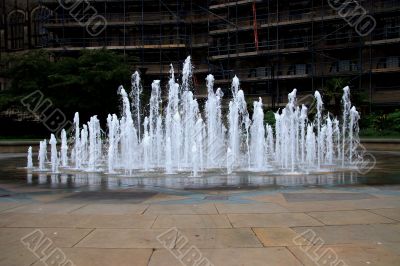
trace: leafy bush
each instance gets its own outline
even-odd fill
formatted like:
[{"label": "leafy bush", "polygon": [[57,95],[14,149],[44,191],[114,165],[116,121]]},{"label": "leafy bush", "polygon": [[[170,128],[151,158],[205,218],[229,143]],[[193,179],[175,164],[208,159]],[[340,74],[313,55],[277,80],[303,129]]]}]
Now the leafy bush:
[{"label": "leafy bush", "polygon": [[389,125],[391,129],[397,132],[400,132],[400,110],[396,110],[396,111],[387,115],[387,117],[388,127]]},{"label": "leafy bush", "polygon": [[368,136],[373,137],[378,136],[384,136],[391,137],[400,136],[400,110],[395,110],[397,111],[387,114],[380,113],[380,114],[373,113],[364,117],[359,124],[361,129],[360,134],[363,136]]},{"label": "leafy bush", "polygon": [[55,60],[52,54],[42,50],[31,51],[24,54],[12,55],[4,59],[2,63],[9,68],[1,74],[11,80],[11,89],[0,93],[0,111],[9,108],[11,105],[23,108],[18,100],[37,90],[41,91],[45,97],[50,99],[56,108],[58,108],[69,117],[72,117],[75,111],[79,110],[82,116],[82,120],[86,119],[93,114],[97,114],[102,117],[106,117],[107,113],[118,113],[119,99],[117,93],[119,85],[124,85],[129,91],[130,85],[130,75],[132,70],[123,56],[109,50],[103,49],[99,50],[94,50],[82,51],[80,56],[76,58],[70,57],[65,57]]},{"label": "leafy bush", "polygon": [[265,114],[264,120],[266,124],[267,122],[270,126],[274,127],[275,125],[275,113],[272,111],[267,111]]}]

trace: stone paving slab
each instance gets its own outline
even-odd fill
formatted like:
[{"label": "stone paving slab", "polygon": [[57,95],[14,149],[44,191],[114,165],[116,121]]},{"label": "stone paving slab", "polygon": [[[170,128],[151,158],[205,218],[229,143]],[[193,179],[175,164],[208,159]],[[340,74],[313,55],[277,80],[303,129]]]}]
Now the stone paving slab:
[{"label": "stone paving slab", "polygon": [[310,202],[280,202],[279,204],[290,211],[299,212],[326,211],[354,210],[365,209],[391,208],[400,208],[400,203],[397,199],[387,198],[379,198],[375,199],[358,200],[334,201]]},{"label": "stone paving slab", "polygon": [[49,214],[27,213],[2,213],[0,216],[0,226],[5,227],[26,227],[30,228],[51,227],[75,227],[78,221],[73,216],[65,214]]},{"label": "stone paving slab", "polygon": [[[75,193],[61,192],[61,193],[54,194],[56,193],[40,194],[32,194],[31,198],[37,202],[46,203],[65,203],[69,201],[64,199],[66,198],[73,195]],[[82,203],[84,202],[80,202],[78,203]]]},{"label": "stone paving slab", "polygon": [[150,198],[145,200],[142,202],[143,204],[160,203],[167,201],[172,201],[183,200],[188,199],[188,197],[175,195],[163,194],[158,194]]},{"label": "stone paving slab", "polygon": [[351,225],[329,226],[305,227],[297,227],[291,228],[300,235],[312,242],[316,242],[317,239],[322,240],[323,243],[328,245],[341,244],[376,245],[380,243],[395,243],[400,244],[400,224],[372,224],[370,225]]},{"label": "stone paving slab", "polygon": [[81,204],[59,203],[35,203],[33,204],[27,204],[20,207],[19,207],[4,211],[4,212],[17,213],[32,213],[45,214],[49,213],[54,214],[62,214],[67,213],[85,206],[85,204]]},{"label": "stone paving slab", "polygon": [[134,204],[89,204],[87,205],[82,207],[71,212],[73,214],[91,214],[112,215],[135,214],[142,214],[149,206],[150,205]]},{"label": "stone paving slab", "polygon": [[304,226],[315,226],[322,225],[322,223],[307,215],[303,213],[278,213],[276,214],[228,214],[228,217],[234,227],[281,227]]},{"label": "stone paving slab", "polygon": [[400,197],[395,197],[397,198],[387,198],[373,199],[361,200],[352,202],[353,206],[357,209],[368,209],[387,208],[400,208]]},{"label": "stone paving slab", "polygon": [[210,204],[208,203],[206,204],[199,204],[195,205],[183,204],[164,204],[150,205],[150,206],[145,212],[145,214],[218,214],[217,210],[214,204]]},{"label": "stone paving slab", "polygon": [[159,248],[163,247],[161,243],[156,238],[167,230],[163,229],[96,229],[92,232],[76,245],[76,247],[87,248],[154,248]]},{"label": "stone paving slab", "polygon": [[29,266],[33,264],[34,262],[38,260],[38,258],[23,246],[22,243],[19,243],[15,245],[4,245],[0,244],[0,266]]},{"label": "stone paving slab", "polygon": [[[262,245],[254,233],[250,228],[233,228],[231,229],[180,229],[179,232],[178,237],[181,235],[186,237],[188,241],[187,248],[192,244],[198,248],[224,248],[247,247],[245,248],[254,247],[262,247]],[[182,248],[179,243],[183,243],[178,240],[177,241],[175,248]]]},{"label": "stone paving slab", "polygon": [[365,193],[343,193],[337,192],[333,193],[329,193],[325,192],[327,193],[283,193],[283,195],[288,202],[296,202],[319,201],[325,201],[348,200],[353,200],[368,199],[375,198],[375,196]]},{"label": "stone paving slab", "polygon": [[173,227],[184,228],[232,228],[232,227],[228,219],[225,215],[159,215],[154,223],[153,228],[169,228]]},{"label": "stone paving slab", "polygon": [[8,202],[0,202],[0,212],[4,212],[3,211],[12,209],[23,205],[22,203]]},{"label": "stone paving slab", "polygon": [[[388,245],[368,245],[366,246],[362,245],[358,246],[348,245],[326,245],[316,248],[314,245],[314,248],[308,249],[310,247],[302,247],[296,246],[288,247],[293,254],[306,266],[325,265],[335,265],[341,261],[350,266],[379,265],[391,266],[390,265],[396,266],[400,264],[400,253],[395,251]],[[345,264],[337,264],[341,266]]]},{"label": "stone paving slab", "polygon": [[48,227],[79,228],[150,228],[157,216],[152,215],[85,215],[61,214],[47,214],[15,213],[6,214],[0,215],[0,225],[10,227],[27,227],[31,228]]},{"label": "stone paving slab", "polygon": [[[0,228],[0,265],[31,265],[39,259],[20,241],[24,238],[26,242],[36,246],[37,243],[37,255],[43,257],[42,251],[43,253],[48,254],[56,248],[62,248],[71,247],[77,243],[89,233],[92,229],[75,229],[53,228]],[[40,235],[42,231],[44,235]],[[47,250],[51,250],[48,253]]]},{"label": "stone paving slab", "polygon": [[369,210],[369,211],[377,214],[400,222],[400,208],[396,208],[394,209],[377,209]]},{"label": "stone paving slab", "polygon": [[154,222],[157,216],[151,215],[141,215],[133,214],[131,215],[73,215],[77,221],[76,227],[85,228],[133,228],[131,229],[140,228],[150,228]]},{"label": "stone paving slab", "polygon": [[216,203],[215,205],[218,210],[219,214],[236,214],[247,213],[245,214],[254,213],[275,213],[288,212],[288,210],[274,203],[264,203],[242,204],[235,204]]},{"label": "stone paving slab", "polygon": [[252,196],[248,196],[244,197],[244,199],[251,200],[257,202],[275,203],[279,203],[286,202],[285,198],[283,197],[282,193],[276,193],[272,194],[260,195]]},{"label": "stone paving slab", "polygon": [[359,224],[364,224],[387,223],[392,223],[396,221],[384,217],[364,210],[350,210],[348,211],[336,211],[314,212],[306,213],[316,219],[327,225],[338,225]]},{"label": "stone paving slab", "polygon": [[[272,266],[298,266],[302,265],[291,253],[288,249],[279,247],[271,247],[269,248],[234,248],[212,249],[200,249],[201,257],[207,259],[216,266],[263,266],[267,265]],[[173,256],[168,250],[162,249],[154,251],[148,266],[181,266],[182,264],[179,259]],[[188,250],[182,250],[183,255]],[[194,265],[188,263],[184,265]],[[185,255],[182,260],[186,259]]]},{"label": "stone paving slab", "polygon": [[93,230],[91,229],[80,229],[58,228],[0,228],[0,245],[16,245],[21,244],[20,242],[22,238],[32,233],[36,230],[39,230],[44,233],[44,236],[50,238],[55,246],[60,247],[71,247],[77,243]]},{"label": "stone paving slab", "polygon": [[[152,253],[152,249],[107,249],[85,248],[63,248],[62,250],[65,254],[67,259],[71,260],[76,266],[83,266],[87,265],[96,266],[111,266],[115,265],[122,266],[144,266],[148,265],[148,262]],[[46,264],[40,261],[39,261],[34,264],[34,266],[49,266],[49,263]]]},{"label": "stone paving slab", "polygon": [[357,208],[358,207],[354,206],[353,201],[334,201],[332,202],[326,201],[322,202],[294,202],[286,203],[288,202],[280,203],[280,204],[291,212],[302,212],[323,211],[331,211],[352,210],[356,210]]},{"label": "stone paving slab", "polygon": [[83,191],[78,193],[74,193],[64,198],[66,200],[72,202],[76,201],[80,202],[93,203],[118,203],[116,204],[123,203],[141,203],[146,200],[151,198],[157,194],[156,192],[144,191],[126,190],[121,191]]},{"label": "stone paving slab", "polygon": [[[265,247],[272,246],[286,246],[299,245],[296,243],[301,243],[303,245],[310,242],[303,238],[298,240],[299,234],[290,228],[286,227],[282,227],[274,228],[252,228],[258,238],[262,243]],[[292,240],[296,238],[296,242]]]}]

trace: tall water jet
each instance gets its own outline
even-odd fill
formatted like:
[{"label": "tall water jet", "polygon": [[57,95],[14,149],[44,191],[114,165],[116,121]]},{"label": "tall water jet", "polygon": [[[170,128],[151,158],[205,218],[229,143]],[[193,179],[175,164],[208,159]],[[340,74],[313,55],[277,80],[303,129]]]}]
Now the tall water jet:
[{"label": "tall water jet", "polygon": [[207,101],[205,107],[207,127],[207,167],[211,167],[215,166],[217,162],[214,160],[216,151],[216,145],[218,141],[218,113],[217,115],[218,110],[217,98],[214,93],[214,76],[210,74],[206,76],[206,83],[208,95]]},{"label": "tall water jet", "polygon": [[51,170],[54,174],[55,173],[58,171],[58,164],[57,147],[57,141],[54,135],[55,134],[51,134],[51,135],[49,143],[51,146]]},{"label": "tall water jet", "polygon": [[275,122],[275,158],[276,160],[280,165],[283,169],[282,160],[282,152],[283,154],[282,147],[282,142],[281,144],[282,136],[282,121],[281,116],[279,113],[279,109],[275,114],[274,112]]},{"label": "tall water jet", "polygon": [[197,149],[196,147],[197,152],[196,157],[199,163],[199,167],[200,171],[204,171],[204,149],[203,142],[204,144],[206,138],[205,137],[206,132],[205,131],[205,126],[203,120],[199,113],[195,126],[195,134],[194,141],[196,144]]},{"label": "tall water jet", "polygon": [[88,121],[89,137],[89,155],[88,170],[91,171],[95,171],[101,156],[101,138],[100,123],[97,117],[98,116],[91,116],[89,123]]},{"label": "tall water jet", "polygon": [[27,168],[29,169],[33,168],[32,153],[32,149],[31,145],[28,149],[27,158]]},{"label": "tall water jet", "polygon": [[321,152],[322,154],[321,147],[321,129],[322,113],[323,103],[322,98],[319,92],[317,91],[316,90],[314,96],[316,100],[317,114],[316,121],[317,119],[317,155],[318,169],[321,165]]},{"label": "tall water jet", "polygon": [[356,151],[358,147],[359,143],[358,133],[359,133],[358,121],[360,117],[358,112],[355,107],[354,105],[350,110],[350,114],[349,133],[349,163],[352,164],[353,162],[353,157],[356,157]]},{"label": "tall water jet", "polygon": [[38,157],[39,163],[39,170],[46,170],[45,163],[47,159],[47,142],[45,138],[43,141],[40,141]]},{"label": "tall water jet", "polygon": [[162,163],[164,148],[163,150],[164,145],[164,141],[163,137],[164,137],[162,122],[162,118],[161,114],[160,114],[157,119],[156,130],[155,142],[156,154],[156,166],[159,167],[163,164]]},{"label": "tall water jet", "polygon": [[288,131],[289,131],[288,135],[289,139],[285,143],[285,144],[287,148],[287,154],[290,154],[291,171],[294,172],[295,168],[296,158],[296,144],[298,143],[297,139],[298,135],[297,130],[298,129],[297,122],[298,114],[298,110],[296,110],[297,93],[297,89],[295,89],[290,93],[288,95],[288,104],[286,108],[287,112],[286,113],[288,116],[288,122],[289,126]]},{"label": "tall water jet", "polygon": [[326,162],[330,165],[332,165],[333,161],[334,151],[333,132],[333,128],[332,121],[329,116],[329,112],[328,114],[326,128]]},{"label": "tall water jet", "polygon": [[183,165],[188,166],[191,162],[191,154],[194,132],[194,128],[196,121],[198,110],[197,101],[193,97],[193,92],[191,91],[192,68],[193,69],[190,56],[188,56],[185,61],[183,66],[182,75],[182,95],[181,99],[182,111],[182,120],[183,144]]},{"label": "tall water jet", "polygon": [[320,163],[323,164],[325,163],[326,149],[326,134],[327,128],[325,124],[321,127],[320,135],[318,138],[319,142],[318,142],[320,154]]},{"label": "tall water jet", "polygon": [[308,113],[308,108],[303,104],[301,108],[300,117],[300,144],[301,162],[304,163],[305,161],[305,143],[306,127],[308,120],[307,111]]},{"label": "tall water jet", "polygon": [[197,148],[197,144],[195,143],[193,143],[191,151],[192,153],[192,176],[197,178],[199,169],[198,162],[198,156],[197,158],[198,153]]},{"label": "tall water jet", "polygon": [[245,100],[243,91],[239,89],[240,85],[239,79],[235,76],[232,81],[231,89],[233,97],[229,104],[228,122],[229,128],[228,134],[229,136],[229,148],[231,149],[232,155],[233,167],[239,166],[242,160],[240,155],[242,139],[241,139],[243,128],[246,130],[246,134],[245,138],[246,142],[246,150],[247,164],[249,168],[249,154],[248,135],[249,121],[247,109],[247,104]]},{"label": "tall water jet", "polygon": [[151,150],[150,152],[151,144],[151,139],[149,135],[149,119],[146,117],[145,117],[143,125],[144,125],[144,134],[142,143],[143,147],[143,167],[145,171],[148,171],[151,157]]},{"label": "tall water jet", "polygon": [[75,133],[74,147],[74,151],[75,159],[74,157],[75,164],[75,168],[77,169],[81,169],[81,163],[82,165],[81,156],[81,152],[80,145],[81,147],[80,138],[79,119],[79,114],[80,113],[76,112],[74,118],[73,122],[74,120],[75,129],[74,127]]},{"label": "tall water jet", "polygon": [[313,131],[314,126],[313,124],[309,124],[307,127],[306,142],[306,161],[308,168],[312,168],[313,167],[315,163],[316,147],[316,139],[315,134]]},{"label": "tall water jet", "polygon": [[108,133],[108,146],[109,144],[107,157],[108,161],[108,173],[114,173],[114,170],[116,166],[118,153],[119,129],[119,122],[117,117],[114,113],[111,117],[111,115],[108,115],[107,119]]},{"label": "tall water jet", "polygon": [[133,113],[136,119],[135,126],[137,130],[139,139],[141,135],[141,115],[140,96],[142,92],[142,88],[140,75],[138,71],[135,71],[131,78],[131,90],[132,88],[130,95],[132,99],[132,105]]},{"label": "tall water jet", "polygon": [[122,108],[122,117],[120,121],[120,136],[121,149],[122,167],[127,174],[131,175],[134,168],[136,162],[135,157],[139,148],[138,145],[138,141],[137,132],[134,126],[128,96],[123,86],[120,86],[118,91],[122,98],[123,107]]},{"label": "tall water jet", "polygon": [[156,164],[157,156],[158,153],[157,148],[157,144],[162,136],[162,130],[161,125],[159,119],[159,110],[161,102],[161,97],[160,80],[154,80],[151,86],[152,88],[150,99],[150,111],[148,125],[149,123],[149,135],[148,133],[149,141],[149,147],[150,147],[148,155],[152,164]]},{"label": "tall water jet", "polygon": [[205,110],[207,133],[207,167],[211,168],[220,166],[220,155],[225,152],[223,147],[224,143],[224,133],[225,129],[222,123],[221,104],[221,100],[223,96],[223,93],[219,87],[214,94],[213,84],[214,86],[214,79],[213,75],[209,74],[206,79],[206,83],[208,92],[208,97],[205,106]]},{"label": "tall water jet", "polygon": [[346,138],[347,134],[346,133],[349,126],[348,124],[350,112],[351,105],[350,98],[350,90],[348,86],[346,86],[343,90],[342,102],[343,106],[343,112],[342,131],[342,153],[341,151],[342,159],[342,167],[346,166],[345,165],[346,149]]},{"label": "tall water jet", "polygon": [[253,121],[250,132],[251,134],[251,144],[250,149],[251,153],[251,160],[253,163],[253,167],[258,170],[262,170],[263,167],[265,167],[266,162],[264,154],[265,148],[264,150],[265,144],[265,131],[263,121],[264,123],[264,115],[262,107],[262,100],[260,96],[259,101],[254,101]]},{"label": "tall water jet", "polygon": [[172,161],[172,151],[171,142],[171,138],[168,136],[166,140],[166,153],[165,158],[166,156],[165,163],[165,171],[167,174],[171,174],[173,173],[172,166],[173,168]]},{"label": "tall water jet", "polygon": [[267,135],[266,140],[266,152],[267,158],[268,156],[270,160],[275,159],[274,156],[274,139],[273,130],[271,126],[267,124],[266,127],[266,131]]},{"label": "tall water jet", "polygon": [[87,166],[89,158],[89,133],[88,128],[86,124],[83,124],[82,127],[80,137],[80,146],[79,144],[80,150],[80,156],[81,164],[84,166],[82,167]]},{"label": "tall water jet", "polygon": [[233,170],[233,156],[232,151],[228,146],[226,154],[227,159],[226,157],[226,162],[227,174],[231,174]]},{"label": "tall water jet", "polygon": [[334,129],[333,132],[334,136],[334,140],[336,148],[336,156],[337,160],[341,160],[341,138],[340,134],[341,134],[339,126],[339,121],[336,117],[333,121],[333,125]]},{"label": "tall water jet", "polygon": [[[165,166],[167,173],[173,173],[173,167],[178,167],[180,159],[181,141],[181,132],[179,108],[179,84],[175,83],[174,69],[172,65],[170,67],[170,78],[168,84],[168,104],[166,109],[165,128],[165,137],[166,141],[165,154]],[[172,147],[174,147],[175,154],[174,155],[174,161],[172,155],[173,150]]]},{"label": "tall water jet", "polygon": [[191,62],[191,58],[189,55],[185,60],[183,65],[182,74],[182,89],[183,91],[187,91],[191,89],[190,88],[192,76],[193,67]]},{"label": "tall water jet", "polygon": [[61,134],[61,166],[63,167],[67,167],[68,165],[68,153],[67,138],[65,129],[62,129]]}]

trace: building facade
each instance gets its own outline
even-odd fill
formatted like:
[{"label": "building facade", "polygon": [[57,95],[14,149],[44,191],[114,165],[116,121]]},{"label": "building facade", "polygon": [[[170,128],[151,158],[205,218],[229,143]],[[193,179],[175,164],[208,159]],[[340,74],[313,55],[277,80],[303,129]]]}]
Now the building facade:
[{"label": "building facade", "polygon": [[[361,91],[372,105],[395,106],[400,102],[400,52],[398,48],[400,43],[400,2],[396,0],[376,0],[354,1],[345,7],[339,1],[325,0],[229,0],[157,0],[95,0],[70,1],[56,0],[0,0],[2,5],[0,32],[0,53],[20,52],[29,49],[43,48],[53,52],[56,56],[75,56],[83,49],[99,49],[105,47],[134,57],[133,66],[140,70],[147,86],[155,79],[167,80],[171,62],[179,75],[182,62],[189,55],[193,56],[195,92],[200,96],[205,95],[205,75],[212,72],[216,79],[216,84],[229,93],[231,79],[235,74],[240,78],[242,87],[249,97],[263,97],[265,105],[275,107],[285,104],[287,93],[296,88],[304,94],[323,88],[331,78],[342,78],[349,82],[353,90]],[[370,19],[368,23],[357,23],[366,16]]]}]

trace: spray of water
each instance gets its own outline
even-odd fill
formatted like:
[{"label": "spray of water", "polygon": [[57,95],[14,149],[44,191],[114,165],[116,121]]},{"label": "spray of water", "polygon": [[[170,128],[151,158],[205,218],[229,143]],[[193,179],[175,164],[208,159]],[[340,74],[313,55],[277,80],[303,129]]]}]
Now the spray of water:
[{"label": "spray of water", "polygon": [[[62,131],[60,158],[58,158],[55,136],[51,136],[51,171],[57,172],[59,159],[63,170],[71,168],[83,171],[100,171],[122,175],[130,175],[150,171],[154,171],[172,174],[182,172],[190,172],[192,176],[201,176],[204,171],[212,171],[217,168],[224,169],[228,174],[245,170],[258,171],[309,172],[324,169],[333,169],[339,165],[352,167],[358,158],[357,149],[359,144],[358,131],[359,114],[355,107],[351,107],[349,87],[344,88],[342,119],[323,114],[323,103],[321,94],[316,90],[315,95],[317,111],[314,118],[309,118],[308,108],[304,105],[298,106],[296,89],[289,93],[287,106],[275,113],[275,127],[265,124],[262,98],[253,102],[253,112],[250,118],[245,97],[238,78],[234,76],[231,86],[232,97],[229,101],[226,117],[223,113],[222,100],[224,95],[221,89],[214,90],[214,77],[208,74],[206,82],[208,96],[202,111],[193,92],[192,73],[193,67],[189,57],[184,61],[181,83],[176,80],[173,66],[171,64],[167,95],[168,101],[162,106],[160,80],[155,80],[151,85],[151,91],[148,116],[142,119],[140,112],[140,95],[142,91],[139,72],[132,74],[132,103],[122,85],[118,90],[122,103],[120,118],[115,114],[107,116],[107,134],[102,136],[99,119],[93,115],[87,124],[80,125],[79,113],[75,113],[74,122],[75,129],[71,154],[68,154],[66,131]],[[45,170],[47,161],[46,140],[40,142],[39,157],[39,170]],[[31,155],[31,149],[28,153],[28,168]]]}]

